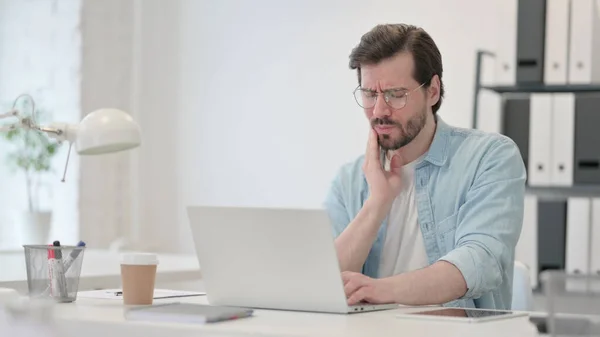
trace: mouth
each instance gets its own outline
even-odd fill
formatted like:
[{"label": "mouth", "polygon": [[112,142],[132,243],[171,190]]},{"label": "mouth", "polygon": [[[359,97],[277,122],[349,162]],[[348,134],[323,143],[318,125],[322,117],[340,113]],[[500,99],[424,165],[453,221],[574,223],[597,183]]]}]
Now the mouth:
[{"label": "mouth", "polygon": [[379,134],[390,134],[395,128],[395,126],[391,125],[375,125],[374,127],[375,131]]}]

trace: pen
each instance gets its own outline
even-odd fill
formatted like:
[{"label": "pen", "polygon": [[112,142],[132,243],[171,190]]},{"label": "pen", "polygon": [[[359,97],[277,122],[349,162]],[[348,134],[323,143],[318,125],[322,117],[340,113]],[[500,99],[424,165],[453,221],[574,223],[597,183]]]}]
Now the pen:
[{"label": "pen", "polygon": [[[60,297],[64,299],[68,297],[67,287],[65,275],[65,270],[62,258],[62,249],[55,249],[54,256],[55,254],[55,261],[54,259],[55,264],[53,267],[53,271],[55,274],[55,278],[58,289],[58,293]],[[60,241],[54,241],[53,244],[54,247],[60,247]]]},{"label": "pen", "polygon": [[[74,249],[64,261],[64,265],[65,273],[68,272],[69,269],[73,263],[79,255],[81,253],[82,249]],[[85,247],[85,242],[81,241],[80,240],[76,247]]]},{"label": "pen", "polygon": [[[48,249],[47,255],[49,284],[47,289],[46,290],[42,295],[46,295],[49,291],[51,296],[53,296],[55,292],[55,287],[54,282],[55,284],[54,275],[55,255],[55,253],[53,249]],[[52,247],[52,244],[48,246]]]}]

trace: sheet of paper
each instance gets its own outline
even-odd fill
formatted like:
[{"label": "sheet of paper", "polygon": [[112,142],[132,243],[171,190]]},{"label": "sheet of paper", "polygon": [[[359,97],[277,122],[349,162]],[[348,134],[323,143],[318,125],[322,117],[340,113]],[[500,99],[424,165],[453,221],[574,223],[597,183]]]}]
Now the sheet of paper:
[{"label": "sheet of paper", "polygon": [[[122,300],[122,289],[103,289],[105,290],[100,290],[84,291],[78,292],[78,297],[83,298],[105,299],[109,299]],[[179,297],[200,296],[207,294],[204,292],[198,292],[182,291],[163,289],[155,289],[154,294],[154,299],[173,298]]]}]

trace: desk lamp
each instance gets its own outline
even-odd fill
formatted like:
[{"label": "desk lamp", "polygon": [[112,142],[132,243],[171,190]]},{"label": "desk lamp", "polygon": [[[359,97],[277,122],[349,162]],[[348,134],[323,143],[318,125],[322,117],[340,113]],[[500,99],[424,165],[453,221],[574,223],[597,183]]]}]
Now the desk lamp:
[{"label": "desk lamp", "polygon": [[[0,114],[0,119],[13,117],[19,120],[15,123],[0,127],[0,132],[6,132],[18,128],[24,128],[46,133],[50,138],[55,139],[60,143],[66,141],[70,144],[62,180],[64,183],[72,145],[74,144],[79,155],[98,155],[118,152],[131,149],[141,145],[141,133],[139,125],[128,114],[121,110],[109,108],[98,109],[86,115],[79,124],[59,123],[53,123],[46,126],[39,125],[36,120],[35,111],[35,104],[31,96],[24,94],[16,98],[10,111]],[[31,117],[25,117],[20,111],[15,108],[19,98],[30,98],[32,109]]]}]

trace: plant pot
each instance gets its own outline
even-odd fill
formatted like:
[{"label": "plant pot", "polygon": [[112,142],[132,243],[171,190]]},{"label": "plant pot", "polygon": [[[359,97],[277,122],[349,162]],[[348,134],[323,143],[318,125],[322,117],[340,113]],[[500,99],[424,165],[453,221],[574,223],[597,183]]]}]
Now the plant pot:
[{"label": "plant pot", "polygon": [[20,229],[21,239],[21,244],[49,244],[48,240],[52,217],[52,211],[42,211],[32,212],[26,211],[17,215],[17,225]]}]

